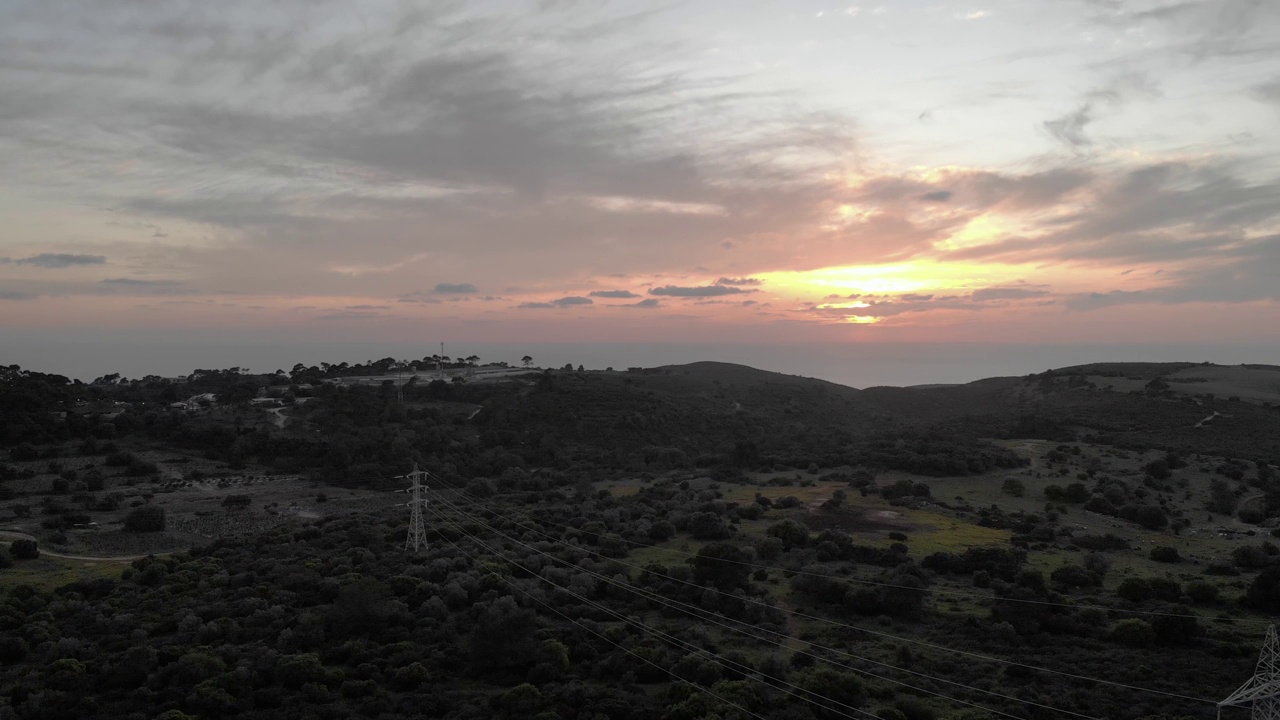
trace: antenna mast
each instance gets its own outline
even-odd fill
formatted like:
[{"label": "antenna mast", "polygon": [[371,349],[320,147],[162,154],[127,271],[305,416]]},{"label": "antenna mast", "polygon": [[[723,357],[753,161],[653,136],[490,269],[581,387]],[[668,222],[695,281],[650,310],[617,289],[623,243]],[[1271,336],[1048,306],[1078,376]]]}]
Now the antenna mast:
[{"label": "antenna mast", "polygon": [[1227,698],[1217,704],[1219,718],[1221,718],[1222,707],[1252,705],[1251,720],[1280,720],[1280,643],[1278,639],[1275,625],[1271,625],[1267,632],[1255,671],[1255,675]]}]

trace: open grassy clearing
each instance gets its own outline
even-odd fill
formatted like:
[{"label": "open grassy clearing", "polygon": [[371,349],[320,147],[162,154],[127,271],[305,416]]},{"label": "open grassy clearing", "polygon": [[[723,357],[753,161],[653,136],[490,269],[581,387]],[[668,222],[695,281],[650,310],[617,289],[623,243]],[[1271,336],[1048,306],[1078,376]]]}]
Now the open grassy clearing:
[{"label": "open grassy clearing", "polygon": [[28,585],[39,590],[50,591],[71,583],[107,579],[119,580],[120,575],[129,565],[129,561],[86,561],[52,557],[44,553],[38,559],[19,561],[12,568],[0,569],[0,587],[13,587],[19,585]]}]

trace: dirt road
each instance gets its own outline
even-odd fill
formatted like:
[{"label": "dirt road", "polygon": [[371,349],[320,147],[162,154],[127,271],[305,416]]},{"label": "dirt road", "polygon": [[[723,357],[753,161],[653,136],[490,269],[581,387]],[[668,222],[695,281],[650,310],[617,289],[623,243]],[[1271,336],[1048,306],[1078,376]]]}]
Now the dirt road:
[{"label": "dirt road", "polygon": [[[146,557],[147,555],[112,556],[106,557],[85,556],[65,554],[45,549],[42,545],[39,549],[40,554],[52,557],[70,560],[96,562],[113,562],[118,563],[129,562]],[[38,538],[22,532],[7,530],[0,530],[0,539],[13,540],[23,539],[30,540],[38,540]],[[154,553],[154,555],[164,555],[170,553]]]}]

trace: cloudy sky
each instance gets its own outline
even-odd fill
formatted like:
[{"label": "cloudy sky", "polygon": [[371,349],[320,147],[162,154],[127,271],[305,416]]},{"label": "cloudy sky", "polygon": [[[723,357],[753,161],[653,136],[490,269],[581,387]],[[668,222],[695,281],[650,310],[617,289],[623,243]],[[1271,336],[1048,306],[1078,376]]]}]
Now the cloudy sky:
[{"label": "cloudy sky", "polygon": [[1280,343],[1280,4],[1269,0],[904,0],[870,4],[717,0],[665,4],[560,0],[525,2],[0,0],[0,325],[13,339],[108,331],[132,338],[423,338],[497,342],[735,342]]}]

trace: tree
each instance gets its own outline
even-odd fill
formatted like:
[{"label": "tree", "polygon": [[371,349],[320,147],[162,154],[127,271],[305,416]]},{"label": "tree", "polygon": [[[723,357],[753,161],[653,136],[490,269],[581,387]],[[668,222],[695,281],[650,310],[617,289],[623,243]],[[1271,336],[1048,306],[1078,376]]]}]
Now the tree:
[{"label": "tree", "polygon": [[124,521],[124,529],[129,532],[159,532],[164,530],[166,526],[166,515],[163,508],[152,506],[143,506],[134,510],[127,515]]},{"label": "tree", "polygon": [[518,606],[510,595],[500,597],[482,609],[470,639],[469,647],[473,664],[483,668],[496,668],[518,666],[532,661],[536,650],[535,641],[536,619],[534,613]]},{"label": "tree", "polygon": [[1210,511],[1228,515],[1233,514],[1238,503],[1238,499],[1234,491],[1225,481],[1216,478],[1211,481],[1210,488],[1210,499],[1206,506]]},{"label": "tree", "polygon": [[1138,647],[1147,647],[1156,640],[1156,634],[1150,623],[1139,619],[1124,619],[1114,624],[1110,630],[1110,636],[1113,641],[1123,644]]},{"label": "tree", "polygon": [[1143,466],[1146,474],[1155,479],[1160,480],[1165,479],[1171,476],[1171,470],[1169,464],[1166,459],[1161,458],[1152,461]]},{"label": "tree", "polygon": [[785,549],[789,550],[796,547],[803,547],[807,545],[810,538],[808,530],[803,526],[791,519],[785,519],[771,525],[766,532],[768,536],[777,538],[783,542]]},{"label": "tree", "polygon": [[665,520],[658,520],[651,525],[648,532],[648,536],[655,541],[662,542],[671,538],[675,533],[675,528],[671,523]]},{"label": "tree", "polygon": [[732,533],[731,529],[725,524],[720,516],[709,512],[694,513],[689,522],[689,532],[694,539],[703,540],[713,540],[729,538]]},{"label": "tree", "polygon": [[730,590],[748,585],[751,557],[738,546],[727,543],[712,543],[702,548],[692,560],[694,579],[701,584],[711,583],[721,590]]},{"label": "tree", "polygon": [[530,367],[533,361],[533,357],[526,355],[521,358],[522,365],[526,368]]},{"label": "tree", "polygon": [[21,539],[15,540],[11,543],[9,552],[14,559],[22,560],[27,559],[35,559],[39,557],[38,543],[34,540]]},{"label": "tree", "polygon": [[1256,611],[1272,614],[1280,613],[1280,570],[1271,568],[1262,571],[1255,579],[1246,592],[1241,602],[1247,607]]},{"label": "tree", "polygon": [[[1022,497],[1025,493],[1025,485],[1019,478],[1011,477],[1004,480],[1001,488],[1003,493],[1015,497]],[[1048,493],[1048,489],[1046,489],[1046,496]]]}]

